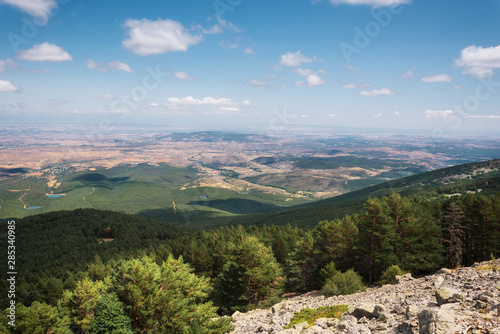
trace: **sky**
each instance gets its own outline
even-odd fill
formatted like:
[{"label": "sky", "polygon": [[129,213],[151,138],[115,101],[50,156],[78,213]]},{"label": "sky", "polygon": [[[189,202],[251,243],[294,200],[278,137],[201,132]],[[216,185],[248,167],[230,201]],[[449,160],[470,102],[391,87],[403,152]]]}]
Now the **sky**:
[{"label": "sky", "polygon": [[257,127],[277,132],[302,126],[329,128],[384,129],[403,132],[420,131],[436,135],[467,133],[497,133],[500,126],[500,2],[496,0],[205,0],[129,0],[86,0],[0,0],[0,125],[42,123],[58,124],[75,123],[99,124],[104,127],[128,124],[150,124],[174,127],[233,128]]}]

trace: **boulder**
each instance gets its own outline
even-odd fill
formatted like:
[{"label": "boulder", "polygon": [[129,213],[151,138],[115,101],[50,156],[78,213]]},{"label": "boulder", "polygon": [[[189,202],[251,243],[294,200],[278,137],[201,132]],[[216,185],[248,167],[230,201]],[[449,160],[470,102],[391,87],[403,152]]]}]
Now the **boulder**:
[{"label": "boulder", "polygon": [[375,309],[375,305],[371,304],[361,304],[355,308],[350,314],[358,319],[365,317],[368,319],[371,319],[377,317],[374,313]]},{"label": "boulder", "polygon": [[454,333],[459,330],[455,323],[456,316],[452,311],[439,309],[440,308],[434,308],[430,309],[426,309],[422,311],[418,314],[419,326],[419,334],[445,334]]},{"label": "boulder", "polygon": [[411,273],[406,273],[406,274],[398,276],[395,276],[396,283],[399,284],[408,281],[413,280],[413,276],[412,278]]},{"label": "boulder", "polygon": [[437,302],[438,305],[442,305],[442,304],[459,302],[459,301],[463,300],[463,295],[457,291],[453,289],[444,287],[446,288],[441,288],[437,290],[436,289],[435,295]]},{"label": "boulder", "polygon": [[439,274],[451,274],[454,272],[450,269],[446,268],[442,268],[436,273]]}]

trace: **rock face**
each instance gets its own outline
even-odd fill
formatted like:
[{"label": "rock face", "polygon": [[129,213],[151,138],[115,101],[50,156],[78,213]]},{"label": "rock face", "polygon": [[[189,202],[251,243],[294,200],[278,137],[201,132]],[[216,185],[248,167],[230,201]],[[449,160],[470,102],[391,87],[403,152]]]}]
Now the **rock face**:
[{"label": "rock face", "polygon": [[[233,334],[259,333],[270,334],[328,334],[339,333],[362,334],[420,334],[489,333],[500,334],[500,272],[485,268],[492,262],[484,262],[468,268],[462,268],[455,270],[440,270],[438,274],[421,278],[412,278],[408,275],[402,276],[395,285],[369,288],[364,292],[346,296],[337,296],[326,298],[318,290],[284,300],[269,309],[252,311],[245,313],[236,312],[232,317],[234,328]],[[299,324],[290,329],[284,329],[289,323],[295,313],[305,308],[314,308],[342,304],[349,305],[349,311],[342,315],[341,319],[317,319],[311,327],[306,323]]]}]

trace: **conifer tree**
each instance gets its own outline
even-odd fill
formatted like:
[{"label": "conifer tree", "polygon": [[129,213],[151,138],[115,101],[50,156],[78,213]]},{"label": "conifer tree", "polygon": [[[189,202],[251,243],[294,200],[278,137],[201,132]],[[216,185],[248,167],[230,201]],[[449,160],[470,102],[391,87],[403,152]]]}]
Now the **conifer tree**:
[{"label": "conifer tree", "polygon": [[303,292],[313,290],[319,287],[319,277],[318,273],[320,269],[319,256],[315,251],[314,238],[309,232],[305,236],[297,241],[293,248],[294,249],[289,255],[286,266],[287,290]]},{"label": "conifer tree", "polygon": [[118,295],[125,305],[126,310],[133,322],[134,328],[142,333],[165,333],[182,334],[188,332],[192,321],[199,323],[204,330],[200,333],[214,334],[225,333],[230,330],[230,319],[217,318],[216,309],[208,299],[210,287],[208,278],[199,277],[194,274],[192,268],[187,264],[183,263],[182,258],[175,259],[171,256],[160,266],[150,258],[135,259],[122,262],[119,268],[113,285]]},{"label": "conifer tree", "polygon": [[131,319],[125,314],[123,303],[120,301],[115,293],[105,293],[99,300],[96,310],[94,319],[90,328],[90,334],[134,334],[131,323]]},{"label": "conifer tree", "polygon": [[378,198],[369,199],[364,207],[364,214],[360,216],[358,227],[359,230],[357,248],[357,253],[359,272],[365,274],[370,286],[377,279],[383,270],[391,265],[399,263],[394,251],[396,239],[396,232],[395,225],[388,214],[388,208],[386,203]]},{"label": "conifer tree", "polygon": [[240,244],[236,244],[234,250],[230,253],[226,262],[222,270],[217,279],[215,286],[215,298],[217,302],[222,308],[224,312],[231,313],[237,310],[246,310],[248,305],[256,305],[270,299],[276,298],[281,291],[282,283],[282,270],[274,257],[271,249],[259,241],[256,237],[249,236],[244,238]]},{"label": "conifer tree", "polygon": [[465,248],[464,241],[465,233],[465,229],[462,224],[463,218],[463,213],[456,203],[452,202],[447,212],[443,217],[445,224],[444,230],[445,234],[443,241],[447,246],[448,262],[449,267],[453,268],[459,266],[463,263],[463,255]]}]

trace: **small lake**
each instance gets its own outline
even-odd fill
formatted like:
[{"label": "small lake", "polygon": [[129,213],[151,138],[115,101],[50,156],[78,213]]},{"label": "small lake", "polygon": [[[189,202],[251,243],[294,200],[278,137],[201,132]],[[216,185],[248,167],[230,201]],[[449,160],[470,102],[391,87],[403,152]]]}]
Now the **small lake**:
[{"label": "small lake", "polygon": [[43,207],[40,206],[35,206],[31,207],[26,207],[26,209],[30,210],[35,209],[39,209]]},{"label": "small lake", "polygon": [[52,195],[47,195],[48,198],[56,198],[63,197],[66,195],[60,194],[50,194]]}]

